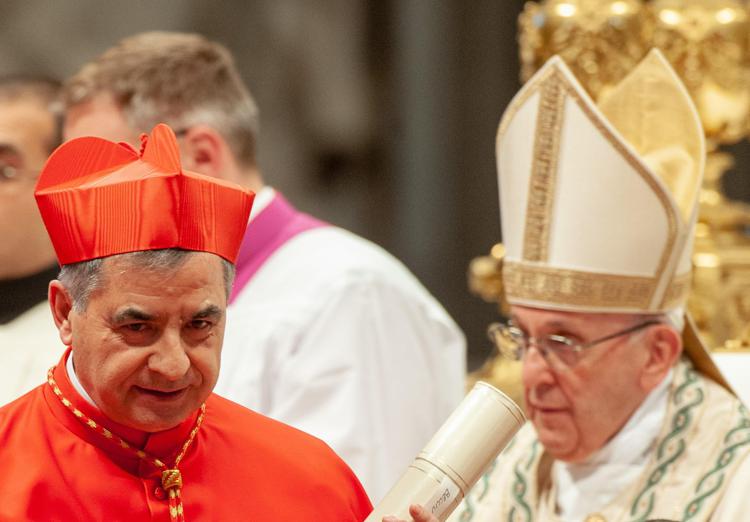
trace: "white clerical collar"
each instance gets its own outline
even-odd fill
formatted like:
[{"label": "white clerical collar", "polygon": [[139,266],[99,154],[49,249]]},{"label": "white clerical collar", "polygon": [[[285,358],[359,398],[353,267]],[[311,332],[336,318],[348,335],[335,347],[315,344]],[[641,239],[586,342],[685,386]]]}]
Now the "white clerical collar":
[{"label": "white clerical collar", "polygon": [[74,388],[78,393],[82,397],[92,406],[98,409],[97,407],[89,395],[84,389],[76,375],[73,363],[73,356],[74,352],[72,350],[66,362],[66,370],[70,381]]},{"label": "white clerical collar", "polygon": [[552,468],[553,479],[557,490],[557,507],[562,521],[579,521],[585,519],[587,515],[599,512],[635,480],[641,474],[662,427],[668,406],[669,390],[673,377],[673,370],[670,370],[661,383],[650,393],[621,430],[603,447],[584,461],[579,463],[554,462]]},{"label": "white clerical collar", "polygon": [[254,199],[249,221],[252,222],[270,203],[276,195],[276,191],[270,186],[263,186],[256,194]]}]

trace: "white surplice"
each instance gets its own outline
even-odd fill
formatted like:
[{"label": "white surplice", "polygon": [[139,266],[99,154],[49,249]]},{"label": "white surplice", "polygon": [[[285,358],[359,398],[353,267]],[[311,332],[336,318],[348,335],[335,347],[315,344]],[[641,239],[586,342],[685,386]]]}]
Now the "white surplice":
[{"label": "white surplice", "polygon": [[11,321],[0,326],[0,406],[12,401],[36,387],[45,381],[48,370],[57,363],[65,349],[53,320],[48,302],[44,300]]},{"label": "white surplice", "polygon": [[[465,343],[464,335],[441,306],[402,264],[381,248],[345,230],[332,226],[308,230],[294,237],[270,256],[229,308],[218,393],[252,409],[317,436],[329,444],[356,473],[374,503],[380,500],[464,395]],[[265,189],[258,194],[258,201],[267,202],[269,191]]]}]

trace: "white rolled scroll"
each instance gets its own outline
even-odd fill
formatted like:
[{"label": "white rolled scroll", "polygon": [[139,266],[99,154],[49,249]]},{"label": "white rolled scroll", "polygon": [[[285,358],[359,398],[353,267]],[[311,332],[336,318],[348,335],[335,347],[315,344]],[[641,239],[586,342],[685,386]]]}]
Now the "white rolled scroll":
[{"label": "white rolled scroll", "polygon": [[408,510],[411,504],[420,504],[442,521],[446,519],[526,421],[521,409],[503,393],[487,383],[478,382],[432,438],[385,497],[364,522],[380,522],[384,516],[393,515],[404,520],[411,520]]}]

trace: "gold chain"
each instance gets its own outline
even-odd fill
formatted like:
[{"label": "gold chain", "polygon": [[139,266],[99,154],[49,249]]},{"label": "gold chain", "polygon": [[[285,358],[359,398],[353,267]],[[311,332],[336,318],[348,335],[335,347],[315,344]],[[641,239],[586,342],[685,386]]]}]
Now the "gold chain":
[{"label": "gold chain", "polygon": [[54,366],[48,371],[47,380],[53,391],[65,407],[69,409],[80,422],[114,444],[144,461],[149,463],[162,471],[161,483],[164,490],[168,491],[170,507],[169,508],[171,520],[175,521],[184,522],[184,510],[181,499],[182,478],[178,466],[195,438],[203,422],[206,411],[205,403],[200,406],[200,413],[195,424],[176,459],[172,468],[168,468],[160,459],[151,456],[139,449],[135,449],[123,439],[89,418],[72,404],[62,393],[53,377]]}]

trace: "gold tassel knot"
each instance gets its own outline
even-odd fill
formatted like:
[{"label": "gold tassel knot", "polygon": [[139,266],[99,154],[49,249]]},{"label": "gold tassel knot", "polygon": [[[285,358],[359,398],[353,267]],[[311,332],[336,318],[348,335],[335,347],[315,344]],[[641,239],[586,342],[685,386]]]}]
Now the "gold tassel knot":
[{"label": "gold tassel knot", "polygon": [[182,480],[180,471],[177,469],[167,469],[162,472],[161,480],[163,489],[167,491],[174,489],[178,489],[182,487]]}]

